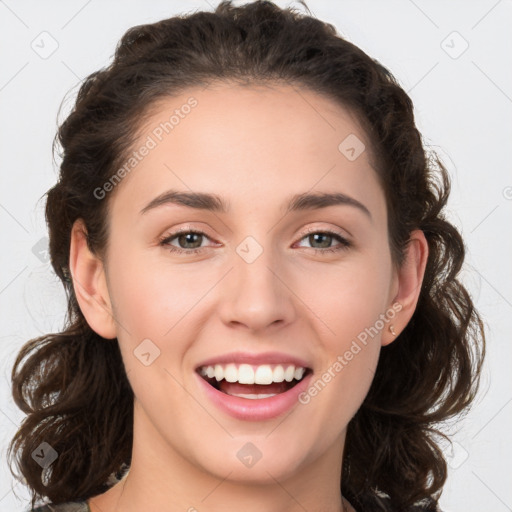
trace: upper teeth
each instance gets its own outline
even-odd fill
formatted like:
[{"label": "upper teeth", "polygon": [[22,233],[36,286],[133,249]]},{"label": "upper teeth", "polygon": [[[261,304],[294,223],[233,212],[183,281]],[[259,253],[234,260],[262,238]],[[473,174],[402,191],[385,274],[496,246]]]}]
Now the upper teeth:
[{"label": "upper teeth", "polygon": [[300,380],[303,376],[306,369],[303,367],[297,367],[293,365],[271,365],[267,364],[263,365],[255,366],[247,364],[229,364],[225,365],[217,364],[210,366],[204,366],[199,369],[200,374],[209,378],[214,378],[218,381],[224,379],[228,382],[237,382],[243,384],[260,384],[265,385],[274,382],[291,382],[294,378]]}]

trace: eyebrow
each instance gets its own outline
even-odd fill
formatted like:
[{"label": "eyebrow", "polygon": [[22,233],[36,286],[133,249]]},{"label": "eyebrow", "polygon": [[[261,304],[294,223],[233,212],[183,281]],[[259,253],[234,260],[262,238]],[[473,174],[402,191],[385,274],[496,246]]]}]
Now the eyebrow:
[{"label": "eyebrow", "polygon": [[[195,209],[215,212],[220,213],[228,213],[230,208],[229,204],[216,194],[196,192],[189,192],[173,190],[169,190],[152,199],[140,212],[141,215],[160,206],[167,204],[174,204],[184,206]],[[348,205],[356,208],[372,219],[371,213],[366,206],[357,200],[343,193],[335,193],[318,192],[314,193],[308,193],[298,194],[291,197],[286,205],[286,213],[298,211],[311,210],[319,209],[337,205]]]}]

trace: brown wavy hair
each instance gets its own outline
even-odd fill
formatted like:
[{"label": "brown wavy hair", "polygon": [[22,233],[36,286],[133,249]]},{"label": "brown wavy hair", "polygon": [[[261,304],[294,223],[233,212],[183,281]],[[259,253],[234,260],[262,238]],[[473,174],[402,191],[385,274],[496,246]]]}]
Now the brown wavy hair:
[{"label": "brown wavy hair", "polygon": [[[53,145],[61,144],[59,181],[47,193],[46,216],[49,232],[51,263],[67,292],[68,306],[65,330],[28,341],[21,349],[12,368],[13,398],[26,416],[10,444],[8,452],[32,494],[32,506],[44,496],[55,503],[89,498],[108,490],[111,475],[130,465],[133,434],[133,393],[126,376],[117,340],[105,340],[89,327],[77,303],[68,269],[71,227],[78,218],[84,219],[90,250],[103,257],[108,235],[108,197],[99,201],[93,192],[113,176],[136,140],[142,121],[158,100],[212,82],[230,82],[239,84],[282,83],[305,87],[336,102],[354,112],[367,133],[388,210],[389,245],[395,265],[401,265],[411,230],[422,229],[428,242],[429,254],[418,303],[413,317],[396,341],[383,348],[371,389],[349,425],[344,453],[341,492],[360,510],[411,510],[414,503],[423,503],[424,510],[434,509],[447,476],[447,466],[438,440],[443,422],[466,411],[476,395],[485,349],[484,326],[466,289],[457,278],[465,256],[464,243],[457,229],[443,215],[451,187],[447,171],[435,153],[426,151],[414,121],[412,101],[387,69],[338,34],[334,26],[292,8],[282,9],[270,2],[258,1],[237,7],[225,0],[212,12],[197,12],[130,28],[119,42],[112,63],[88,76],[81,85],[72,111],[60,126]],[[44,472],[31,455],[42,442],[47,442],[59,456]]]}]

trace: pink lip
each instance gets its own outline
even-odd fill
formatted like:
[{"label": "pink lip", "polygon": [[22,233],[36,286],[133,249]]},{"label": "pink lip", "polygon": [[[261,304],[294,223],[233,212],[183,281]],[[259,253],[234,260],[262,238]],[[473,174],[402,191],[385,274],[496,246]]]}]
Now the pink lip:
[{"label": "pink lip", "polygon": [[313,374],[310,373],[306,376],[292,388],[284,392],[268,398],[256,399],[249,399],[228,395],[216,389],[198,374],[196,373],[197,378],[199,379],[201,388],[204,392],[207,398],[213,402],[219,409],[237,419],[249,421],[260,421],[274,418],[283,414],[299,403],[298,397],[302,392],[306,390]]},{"label": "pink lip", "polygon": [[258,365],[267,364],[290,364],[300,367],[308,368],[311,366],[304,360],[285,353],[275,352],[268,352],[256,354],[253,354],[245,352],[234,352],[229,354],[225,354],[220,356],[214,357],[204,361],[196,367],[196,370],[204,366],[213,366],[216,364],[229,364],[229,363]]}]

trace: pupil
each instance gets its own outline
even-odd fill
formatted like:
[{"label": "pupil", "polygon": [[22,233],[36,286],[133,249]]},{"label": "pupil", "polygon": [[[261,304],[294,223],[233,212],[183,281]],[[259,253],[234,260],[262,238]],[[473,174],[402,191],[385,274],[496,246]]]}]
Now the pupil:
[{"label": "pupil", "polygon": [[[329,242],[331,238],[331,235],[321,234],[317,234],[310,235],[310,243],[312,243],[311,240],[312,237],[313,239],[313,240],[317,237],[324,237],[326,240],[327,238],[327,243],[325,243],[321,246],[324,247],[329,247]],[[318,241],[317,239],[316,241]]]},{"label": "pupil", "polygon": [[[181,246],[181,242],[185,239],[185,242],[183,243],[187,244],[188,243],[186,239],[189,237],[199,237],[203,235],[201,235],[197,233],[188,233],[184,235],[180,235],[179,240]],[[184,247],[187,248],[194,248],[202,246],[200,242],[199,245],[196,245],[192,247]],[[191,242],[189,243],[194,243],[192,242]]]}]

